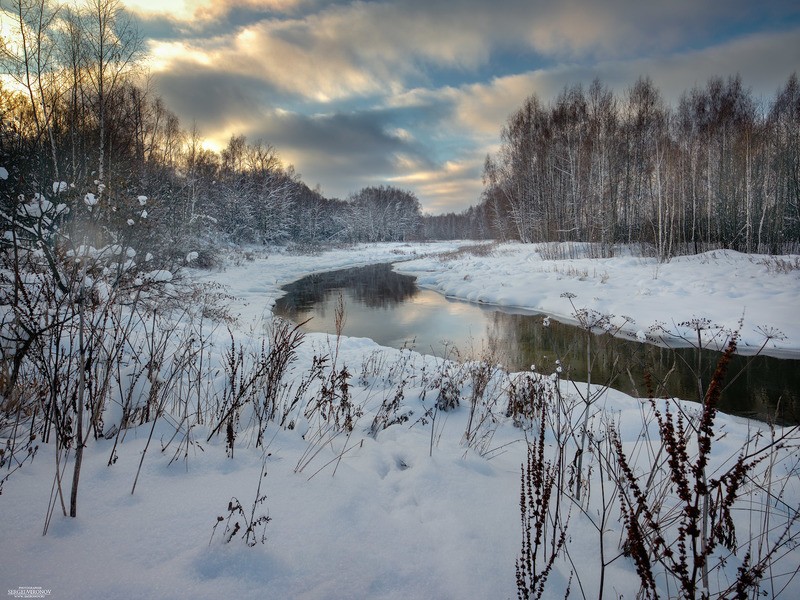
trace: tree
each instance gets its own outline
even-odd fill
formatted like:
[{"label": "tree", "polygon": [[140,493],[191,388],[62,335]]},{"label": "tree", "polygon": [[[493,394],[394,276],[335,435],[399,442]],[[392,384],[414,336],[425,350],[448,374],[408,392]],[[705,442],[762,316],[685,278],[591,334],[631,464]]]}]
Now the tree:
[{"label": "tree", "polygon": [[639,78],[620,101],[597,79],[586,92],[580,85],[567,86],[547,107],[532,95],[508,119],[501,133],[500,152],[485,159],[482,205],[498,237],[514,236],[523,241],[586,241],[598,243],[601,253],[609,253],[614,243],[637,243],[664,261],[676,253],[726,247],[747,251],[789,251],[800,239],[798,141],[798,83],[794,74],[767,111],[760,112],[740,77],[715,78],[681,96],[676,111],[665,104],[658,89],[649,78]]},{"label": "tree", "polygon": [[81,16],[84,32],[82,37],[85,55],[85,66],[89,84],[94,97],[98,144],[97,157],[97,179],[102,182],[106,181],[110,155],[107,143],[109,106],[114,94],[122,84],[128,72],[136,66],[136,60],[142,48],[142,40],[132,21],[127,18],[121,8],[120,0],[86,0],[86,4]]},{"label": "tree", "polygon": [[[49,143],[52,176],[58,180],[59,173],[53,122],[54,105],[59,101],[60,89],[55,83],[56,64],[54,58],[55,42],[52,32],[52,25],[56,18],[58,11],[50,7],[46,0],[16,0],[12,5],[16,29],[16,40],[0,38],[0,60],[5,70],[25,91],[30,102],[29,106],[34,130],[34,138],[37,144]],[[42,151],[41,158],[47,155]]]},{"label": "tree", "polygon": [[344,215],[346,234],[351,241],[375,242],[380,241],[406,241],[416,232],[421,216],[421,204],[413,193],[388,186],[367,187],[348,198],[348,208]]},{"label": "tree", "polygon": [[788,78],[783,88],[779,90],[767,117],[766,130],[769,174],[765,183],[764,204],[760,215],[757,235],[759,248],[764,244],[773,252],[778,252],[788,242],[797,243],[800,238],[800,87],[796,72]]}]

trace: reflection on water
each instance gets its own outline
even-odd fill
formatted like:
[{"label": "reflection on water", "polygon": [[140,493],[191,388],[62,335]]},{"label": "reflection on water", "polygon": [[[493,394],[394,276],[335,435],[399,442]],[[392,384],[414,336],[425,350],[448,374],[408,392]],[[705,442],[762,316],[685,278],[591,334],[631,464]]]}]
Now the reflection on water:
[{"label": "reflection on water", "polygon": [[[280,310],[288,314],[295,314],[315,310],[315,306],[336,297],[338,290],[346,291],[347,295],[358,304],[363,305],[369,309],[385,309],[394,307],[417,293],[418,289],[412,277],[402,276],[392,272],[390,265],[380,264],[310,275],[284,287],[288,294],[279,300]],[[328,302],[328,308],[334,306],[335,302]]]},{"label": "reflection on water", "polygon": [[341,292],[345,306],[345,320],[343,335],[355,337],[368,337],[383,345],[393,347],[413,346],[421,352],[442,355],[451,351],[454,345],[462,349],[485,336],[483,317],[476,317],[470,313],[482,312],[478,307],[465,303],[449,301],[433,291],[418,289],[412,277],[400,275],[392,271],[390,265],[373,265],[310,276],[284,287],[288,294],[276,301],[274,313],[298,322],[311,318],[305,329],[312,331],[335,333],[335,308]]},{"label": "reflection on water", "polygon": [[[494,359],[513,371],[527,370],[534,364],[539,372],[551,373],[560,359],[565,372],[578,381],[586,381],[588,369],[585,331],[551,320],[549,327],[543,327],[541,314],[512,314],[468,303],[449,300],[434,292],[417,288],[413,278],[394,273],[389,265],[375,265],[310,276],[284,287],[288,294],[276,302],[275,313],[296,321],[312,318],[305,330],[333,333],[335,308],[339,293],[343,297],[346,313],[343,335],[370,338],[382,345],[393,347],[412,346],[420,352],[452,356],[455,347],[463,358],[477,358],[494,348]],[[691,348],[671,350],[607,335],[592,335],[592,382],[610,383],[612,387],[640,397],[649,395],[643,373],[650,372],[656,394],[694,400],[699,395],[693,369],[698,359],[698,351]],[[755,358],[735,355],[729,367],[729,376],[721,407],[726,412],[765,419],[778,414],[778,421],[795,423],[800,420],[800,361],[760,356]],[[701,351],[702,381],[708,382],[720,355],[711,351]]]}]

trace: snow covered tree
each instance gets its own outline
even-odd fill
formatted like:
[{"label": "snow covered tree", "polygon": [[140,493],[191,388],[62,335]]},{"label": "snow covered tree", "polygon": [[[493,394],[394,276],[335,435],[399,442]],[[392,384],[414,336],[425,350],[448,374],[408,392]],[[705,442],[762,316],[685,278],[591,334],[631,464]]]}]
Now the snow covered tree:
[{"label": "snow covered tree", "polygon": [[421,204],[413,193],[389,186],[366,187],[357,193],[350,196],[347,209],[343,216],[346,229],[346,234],[351,241],[375,242],[380,241],[405,241],[414,236],[420,223],[421,213]]},{"label": "snow covered tree", "polygon": [[221,152],[220,176],[217,188],[221,195],[215,216],[219,218],[222,228],[229,233],[234,241],[269,243],[285,241],[288,237],[293,219],[293,206],[300,184],[292,167],[284,167],[275,149],[262,143],[249,144],[244,136],[232,136],[227,147]]}]

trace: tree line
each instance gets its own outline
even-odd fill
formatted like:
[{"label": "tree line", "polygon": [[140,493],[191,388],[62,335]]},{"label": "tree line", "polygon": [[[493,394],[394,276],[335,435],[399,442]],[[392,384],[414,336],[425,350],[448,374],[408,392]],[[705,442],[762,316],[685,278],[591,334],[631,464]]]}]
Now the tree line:
[{"label": "tree line", "polygon": [[645,244],[664,260],[673,255],[723,247],[744,252],[796,252],[800,241],[800,86],[794,73],[766,106],[757,100],[737,76],[713,79],[682,94],[676,107],[669,106],[650,78],[642,77],[620,97],[597,79],[587,88],[580,84],[567,87],[548,105],[533,94],[506,120],[499,153],[487,157],[484,169],[484,193],[482,201],[495,237],[534,241],[595,241],[608,252],[613,243]]},{"label": "tree line", "polygon": [[[176,259],[196,248],[211,248],[221,240],[236,243],[320,243],[419,239],[426,234],[419,199],[410,191],[384,186],[368,186],[344,200],[324,197],[319,189],[310,189],[292,167],[284,164],[275,148],[261,141],[251,142],[242,135],[234,135],[219,153],[206,148],[196,123],[187,129],[151,88],[143,72],[142,39],[117,0],[87,0],[83,5],[54,7],[46,0],[16,0],[3,8],[13,30],[0,44],[0,64],[11,80],[0,81],[0,165],[4,170],[0,203],[7,227],[14,226],[22,204],[40,196],[74,209],[66,219],[73,223],[88,192],[97,199],[93,217],[101,216],[102,227],[93,233],[107,240],[121,240],[156,247]],[[139,196],[151,199],[144,212],[138,202]]]},{"label": "tree line", "polygon": [[[7,230],[15,228],[22,204],[40,196],[72,210],[61,218],[75,226],[87,192],[98,200],[92,216],[101,226],[92,235],[159,250],[159,255],[174,262],[199,248],[199,263],[212,261],[219,242],[307,244],[465,238],[595,242],[606,254],[616,243],[641,244],[665,260],[675,254],[725,247],[745,252],[796,252],[800,239],[800,84],[793,74],[768,104],[758,101],[737,76],[713,79],[684,93],[675,107],[668,104],[649,78],[641,78],[623,94],[616,94],[600,81],[567,87],[548,105],[532,94],[502,128],[500,151],[486,158],[481,202],[458,214],[424,215],[414,193],[389,186],[368,186],[344,199],[326,198],[319,188],[311,189],[271,145],[235,134],[220,153],[207,149],[196,123],[186,128],[151,88],[143,72],[143,42],[117,0],[86,0],[84,5],[55,7],[47,0],[15,0],[3,6],[12,30],[0,43],[0,64],[12,81],[0,82],[0,165],[7,175],[0,183],[0,207]],[[139,197],[150,198],[146,209],[139,205]]]}]

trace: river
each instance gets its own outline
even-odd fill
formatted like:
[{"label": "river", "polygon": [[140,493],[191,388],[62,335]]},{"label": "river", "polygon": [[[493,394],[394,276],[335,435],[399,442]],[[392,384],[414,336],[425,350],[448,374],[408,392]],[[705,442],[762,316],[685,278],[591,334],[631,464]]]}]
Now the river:
[{"label": "river", "polygon": [[[529,370],[533,365],[539,372],[552,373],[560,360],[562,375],[585,382],[589,374],[587,341],[591,349],[591,379],[638,397],[645,397],[651,394],[693,400],[698,398],[696,374],[699,361],[702,382],[708,382],[720,356],[719,352],[689,348],[672,349],[613,336],[590,334],[577,326],[564,324],[535,313],[514,312],[448,299],[436,292],[418,288],[413,277],[396,274],[387,263],[307,276],[282,288],[288,293],[276,301],[273,313],[297,322],[311,319],[303,328],[308,331],[335,333],[335,310],[340,294],[346,307],[343,335],[370,338],[382,345],[396,348],[409,347],[423,353],[463,360],[486,359],[502,364],[511,371]],[[727,384],[719,407],[723,412],[783,423],[800,423],[800,360],[735,355],[729,366]],[[648,372],[653,388],[649,391],[643,375]]]}]

